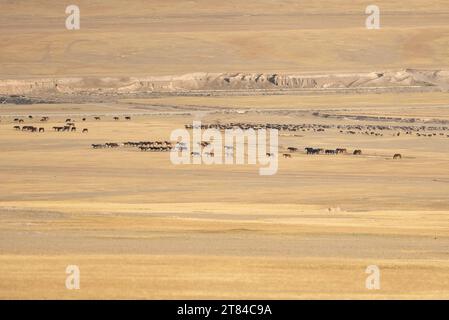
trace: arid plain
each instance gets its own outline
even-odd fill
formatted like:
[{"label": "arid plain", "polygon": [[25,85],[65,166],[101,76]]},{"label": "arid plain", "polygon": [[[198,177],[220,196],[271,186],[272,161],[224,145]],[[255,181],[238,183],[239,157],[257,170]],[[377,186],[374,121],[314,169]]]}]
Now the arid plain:
[{"label": "arid plain", "polygon": [[[445,1],[410,1],[408,8],[396,1],[377,2],[384,13],[381,30],[364,30],[366,1],[352,1],[348,4],[330,0],[305,3],[293,1],[225,1],[131,1],[126,6],[117,1],[81,1],[81,31],[64,30],[65,8],[56,1],[1,1],[0,27],[10,32],[0,34],[0,77],[4,80],[32,80],[39,89],[43,80],[82,77],[83,88],[40,90],[0,83],[0,150],[0,298],[76,299],[85,298],[264,298],[268,299],[335,298],[449,298],[449,94],[445,89],[446,77],[424,78],[413,70],[448,70],[449,7]],[[279,170],[274,176],[259,176],[258,165],[173,165],[167,152],[144,152],[132,147],[93,149],[90,145],[112,142],[168,140],[171,132],[195,120],[210,124],[238,123],[303,125],[304,130],[279,132]],[[181,90],[169,84],[162,92],[101,93],[96,77],[119,77],[121,82],[132,82],[128,77],[194,74],[198,72],[326,74],[403,71],[408,84],[385,82],[393,89],[351,88],[344,92],[313,88],[289,90],[256,91],[244,84],[236,90]],[[79,265],[81,273],[81,290],[66,290],[66,265]],[[369,291],[365,286],[368,265],[378,265],[381,273],[381,289]],[[327,149],[346,148],[348,154],[304,154],[305,146]],[[77,126],[77,132],[56,132],[51,128],[65,124],[68,117]],[[15,125],[43,127],[46,132],[29,132],[13,129]],[[362,150],[362,155],[352,155],[353,150]],[[289,152],[287,147],[296,147],[299,151]],[[30,104],[16,104],[28,98]]]}]

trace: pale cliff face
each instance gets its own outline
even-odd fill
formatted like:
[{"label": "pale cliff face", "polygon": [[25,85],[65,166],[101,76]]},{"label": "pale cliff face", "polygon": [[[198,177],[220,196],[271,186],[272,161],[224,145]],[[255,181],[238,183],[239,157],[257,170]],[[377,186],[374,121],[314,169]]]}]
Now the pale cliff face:
[{"label": "pale cliff face", "polygon": [[321,74],[310,75],[304,74],[247,74],[243,73],[231,74],[209,74],[203,73],[187,74],[180,76],[171,76],[132,78],[90,77],[86,78],[65,78],[22,80],[0,80],[0,93],[5,95],[12,94],[67,93],[100,92],[134,93],[151,92],[180,92],[192,90],[216,90],[287,89],[325,89],[348,88],[416,87],[434,86],[445,90],[449,80],[449,72],[407,70],[407,71],[396,71],[363,73]]}]

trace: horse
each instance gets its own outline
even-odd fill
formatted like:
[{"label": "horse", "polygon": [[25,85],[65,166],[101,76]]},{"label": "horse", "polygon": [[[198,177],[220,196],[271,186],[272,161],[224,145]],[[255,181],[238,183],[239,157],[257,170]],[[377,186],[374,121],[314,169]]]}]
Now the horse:
[{"label": "horse", "polygon": [[394,154],[393,159],[402,159],[402,155],[400,154]]},{"label": "horse", "polygon": [[106,147],[112,148],[116,148],[120,146],[116,143],[106,143],[106,145],[105,143]]},{"label": "horse", "polygon": [[22,129],[22,131],[33,131],[31,130],[35,127],[31,126],[23,126]]},{"label": "horse", "polygon": [[362,151],[360,150],[354,150],[353,155],[361,155],[362,153]]},{"label": "horse", "polygon": [[85,127],[82,131],[82,133],[88,133],[88,129],[86,128]]},{"label": "horse", "polygon": [[42,127],[40,127],[39,130],[39,132],[45,132],[45,129]]},{"label": "horse", "polygon": [[306,147],[305,149],[307,154],[319,154],[323,152],[323,149],[319,148]]},{"label": "horse", "polygon": [[33,126],[23,126],[22,129],[22,131],[26,131],[35,132],[37,131],[37,128]]},{"label": "horse", "polygon": [[291,158],[291,154],[283,154],[283,157],[286,158]]}]

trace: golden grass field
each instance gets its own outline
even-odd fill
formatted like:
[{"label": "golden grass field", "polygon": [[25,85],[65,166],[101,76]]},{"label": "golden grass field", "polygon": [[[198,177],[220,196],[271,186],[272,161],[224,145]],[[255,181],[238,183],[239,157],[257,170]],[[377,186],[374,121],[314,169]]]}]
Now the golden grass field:
[{"label": "golden grass field", "polygon": [[363,0],[342,1],[334,0],[304,1],[290,0],[253,0],[245,1],[197,0],[191,1],[169,0],[135,0],[126,2],[115,0],[77,0],[81,13],[81,30],[67,31],[65,27],[65,9],[68,4],[53,0],[16,0],[1,2],[0,28],[5,31],[0,34],[0,77],[7,78],[38,76],[120,76],[174,74],[197,72],[326,72],[371,71],[388,69],[417,68],[439,69],[447,67],[449,62],[448,46],[449,36],[449,6],[446,0],[375,1],[381,10],[381,30],[365,30],[365,7],[374,3]]},{"label": "golden grass field", "polygon": [[[130,148],[92,150],[93,143],[151,140],[168,140],[171,132],[197,119],[209,124],[218,122],[415,125],[439,126],[438,121],[449,121],[449,96],[448,92],[360,94],[321,94],[316,92],[305,95],[119,97],[116,101],[22,105],[0,104],[0,299],[326,299],[449,299],[449,131],[433,137],[395,136],[389,131],[382,136],[341,134],[337,131],[280,133],[280,152],[293,145],[301,150],[287,159],[279,157],[279,170],[274,176],[260,176],[255,165],[172,165],[168,153],[143,152]],[[443,0],[375,1],[381,9],[381,30],[365,30],[365,10],[370,1],[274,1],[167,0],[163,1],[76,1],[81,10],[81,30],[65,30],[65,4],[55,0],[0,1],[0,79],[63,77],[175,75],[197,72],[346,72],[412,68],[443,69],[449,65],[449,3]],[[363,149],[363,155],[306,155],[302,150],[307,147]],[[81,290],[66,290],[66,265],[79,265],[81,273]],[[366,267],[377,264],[381,273],[381,290],[365,289]],[[13,130],[15,117],[26,119],[24,124],[45,127],[45,133],[30,133]],[[347,116],[418,118],[416,123],[348,119]],[[76,120],[77,132],[55,132],[50,129],[68,118]],[[316,117],[313,112],[344,116],[339,118]],[[49,122],[39,123],[40,116],[49,116]],[[395,153],[403,154],[402,160],[392,160]]]},{"label": "golden grass field", "polygon": [[[255,107],[264,104],[268,97],[240,97],[230,101],[255,108],[244,114],[219,112],[230,109],[220,107],[198,114],[192,101],[190,115],[185,107],[167,114],[159,99],[154,99],[158,106],[122,102],[114,105],[62,105],[4,106],[1,111],[0,140],[2,155],[0,162],[1,253],[0,298],[356,298],[449,298],[448,258],[449,230],[448,216],[449,150],[447,137],[386,136],[381,137],[340,135],[334,132],[315,133],[308,132],[295,136],[280,134],[280,148],[311,146],[361,148],[365,155],[311,156],[299,153],[288,159],[280,159],[278,173],[273,176],[259,176],[257,166],[191,165],[172,165],[167,153],[148,153],[129,148],[95,150],[90,148],[91,143],[168,139],[171,131],[195,119],[210,123],[216,121],[244,121],[263,122],[268,116],[273,123],[329,122],[334,120],[312,118],[306,108],[299,108],[303,113],[286,113]],[[18,132],[12,129],[13,114],[23,116],[45,114],[51,116],[45,133]],[[80,122],[81,117],[89,117],[86,122],[78,123],[78,128],[89,127],[89,134],[51,132],[51,127],[64,121],[68,116]],[[381,290],[372,291],[365,288],[365,268],[373,263],[382,271]],[[65,290],[65,267],[69,264],[80,265],[81,290]],[[403,104],[394,111],[404,116],[415,116],[414,97],[403,97]],[[447,110],[442,111],[436,98],[436,106],[426,108],[432,117],[448,118]],[[384,114],[384,106],[379,111],[360,105],[350,111]],[[111,120],[113,115],[132,115],[131,122]],[[403,160],[394,161],[390,158],[397,152],[403,153]],[[209,98],[196,98],[198,105],[210,104]],[[102,121],[92,121],[92,115],[101,115]],[[429,104],[434,94],[428,94]]]}]

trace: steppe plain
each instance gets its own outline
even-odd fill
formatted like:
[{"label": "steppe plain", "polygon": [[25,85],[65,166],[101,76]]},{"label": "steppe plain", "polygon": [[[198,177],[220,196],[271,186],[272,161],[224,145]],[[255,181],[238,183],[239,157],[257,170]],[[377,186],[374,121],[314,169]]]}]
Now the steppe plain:
[{"label": "steppe plain", "polygon": [[[382,11],[382,30],[364,30],[366,1],[320,1],[309,2],[287,1],[129,1],[79,1],[82,15],[81,31],[64,30],[65,6],[56,1],[1,1],[0,38],[0,97],[7,97],[0,106],[0,298],[77,299],[92,298],[264,298],[268,299],[327,298],[412,298],[449,298],[449,131],[443,129],[425,130],[426,136],[405,133],[402,129],[375,131],[381,135],[342,132],[335,126],[445,127],[449,121],[449,102],[445,79],[423,85],[419,81],[390,89],[350,90],[345,91],[314,89],[256,91],[242,84],[233,94],[203,87],[201,92],[178,90],[170,85],[160,92],[101,94],[98,77],[116,77],[119,82],[130,82],[129,78],[175,76],[203,73],[286,74],[323,74],[396,72],[416,75],[415,70],[448,70],[449,6],[446,1],[382,1],[377,2]],[[289,158],[280,157],[278,174],[260,177],[257,165],[173,165],[165,152],[141,152],[134,148],[92,149],[94,143],[169,139],[171,131],[195,120],[210,124],[231,122],[330,125],[331,129],[279,133],[280,154],[291,146],[300,149]],[[34,89],[26,92],[11,86],[9,81],[33,81],[38,88],[43,81],[74,78],[82,78],[83,89]],[[307,147],[361,149],[363,155],[306,155],[303,150]],[[81,272],[81,290],[66,290],[66,265],[79,265]],[[365,268],[376,264],[381,270],[381,290],[367,290]],[[15,117],[23,119],[25,125],[44,127],[46,132],[35,133],[13,130]],[[51,127],[63,124],[68,117],[75,121],[77,132],[54,132]],[[29,104],[14,104],[18,94],[40,102]],[[47,123],[38,121],[43,116],[49,116]],[[403,159],[391,159],[399,152]]]}]

